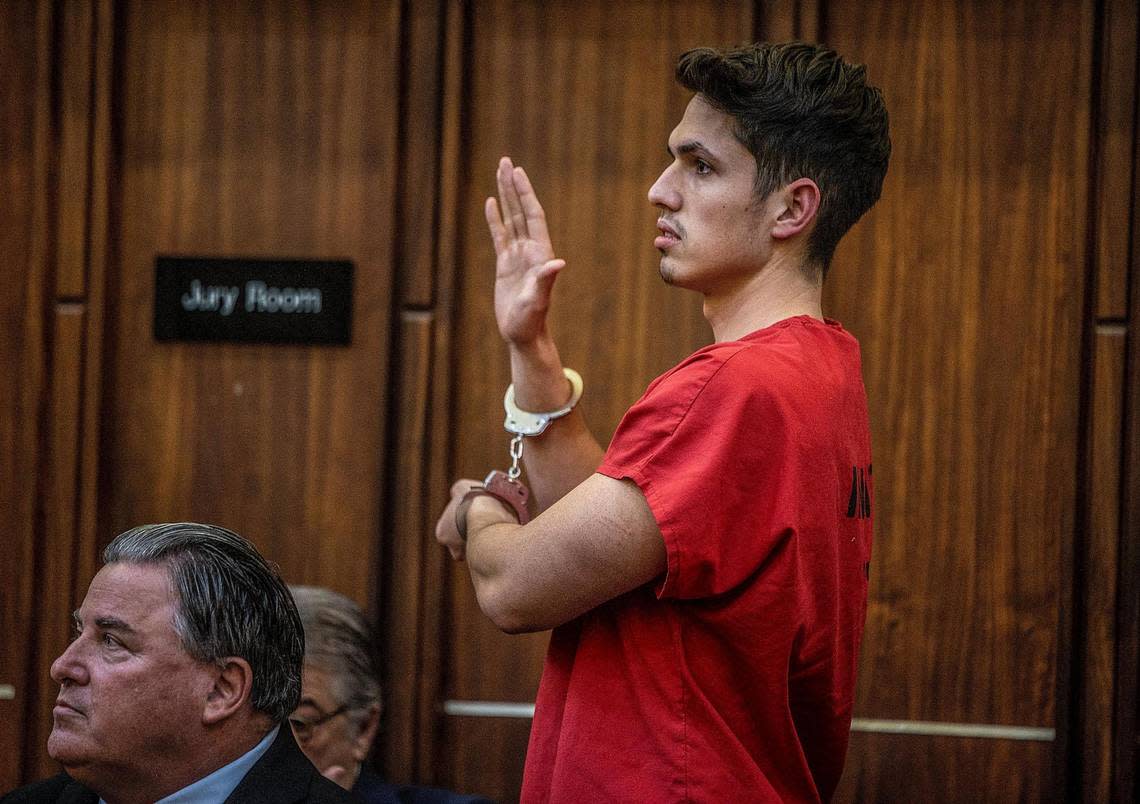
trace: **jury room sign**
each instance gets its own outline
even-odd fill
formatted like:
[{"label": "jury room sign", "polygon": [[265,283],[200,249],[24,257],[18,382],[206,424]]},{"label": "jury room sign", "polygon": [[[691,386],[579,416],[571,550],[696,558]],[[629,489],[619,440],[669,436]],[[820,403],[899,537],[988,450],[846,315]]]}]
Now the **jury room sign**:
[{"label": "jury room sign", "polygon": [[322,344],[350,344],[353,278],[353,263],[345,260],[293,260],[157,256],[156,261],[154,335],[158,341],[203,341]]}]

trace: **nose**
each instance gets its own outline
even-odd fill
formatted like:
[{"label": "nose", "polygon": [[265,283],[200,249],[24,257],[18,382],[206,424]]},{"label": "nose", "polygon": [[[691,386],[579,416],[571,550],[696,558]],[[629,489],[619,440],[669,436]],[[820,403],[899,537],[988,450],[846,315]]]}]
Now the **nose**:
[{"label": "nose", "polygon": [[50,668],[50,675],[53,680],[62,686],[68,683],[81,685],[85,685],[90,677],[83,659],[81,643],[83,637],[79,637],[68,644],[63,653],[55,659]]},{"label": "nose", "polygon": [[675,162],[665,169],[650,188],[648,192],[648,201],[655,206],[672,211],[677,211],[680,207],[681,201],[679,193],[674,189],[672,178]]}]

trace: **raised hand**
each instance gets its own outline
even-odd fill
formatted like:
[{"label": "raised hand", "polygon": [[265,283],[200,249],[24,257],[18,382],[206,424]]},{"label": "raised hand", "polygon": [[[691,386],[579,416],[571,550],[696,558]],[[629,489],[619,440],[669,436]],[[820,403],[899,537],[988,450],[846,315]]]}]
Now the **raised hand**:
[{"label": "raised hand", "polygon": [[524,170],[513,165],[509,157],[502,157],[497,172],[499,200],[489,197],[485,204],[485,214],[496,254],[496,277],[494,291],[494,308],[498,327],[503,338],[512,344],[525,346],[544,334],[552,287],[558,272],[566,265],[565,261],[554,257],[543,209]]}]

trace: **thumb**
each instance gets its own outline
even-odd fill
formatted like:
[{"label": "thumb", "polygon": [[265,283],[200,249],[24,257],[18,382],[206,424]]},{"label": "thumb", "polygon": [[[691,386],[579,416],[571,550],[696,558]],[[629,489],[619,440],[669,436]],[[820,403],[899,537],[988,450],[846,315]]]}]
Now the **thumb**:
[{"label": "thumb", "polygon": [[549,295],[553,284],[558,274],[567,265],[564,259],[555,259],[546,262],[535,271],[533,275],[536,293],[541,296]]}]

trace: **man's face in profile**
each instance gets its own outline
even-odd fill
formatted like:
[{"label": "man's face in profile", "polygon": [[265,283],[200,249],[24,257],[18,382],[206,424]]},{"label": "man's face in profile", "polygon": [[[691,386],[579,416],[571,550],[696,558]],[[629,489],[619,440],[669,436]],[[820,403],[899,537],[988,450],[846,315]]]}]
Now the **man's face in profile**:
[{"label": "man's face in profile", "polygon": [[203,729],[202,713],[213,682],[211,669],[187,655],[172,625],[177,605],[166,566],[117,563],[106,566],[94,577],[81,608],[75,613],[74,639],[52,666],[50,675],[60,686],[48,748],[50,756],[61,763],[74,778],[98,790],[103,781],[112,778],[117,786],[129,782],[133,776],[144,776],[174,755],[183,759]]},{"label": "man's face in profile", "polygon": [[690,101],[682,118],[669,137],[668,149],[673,159],[649,190],[648,200],[659,208],[658,235],[653,244],[661,252],[660,274],[667,283],[713,296],[732,292],[748,281],[769,261],[772,251],[770,231],[779,208],[777,198],[757,199],[755,188],[757,166],[755,159],[734,135],[734,118],[712,106],[699,94]]}]

